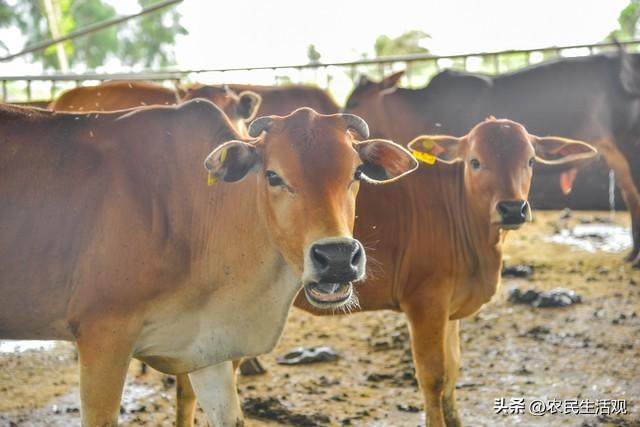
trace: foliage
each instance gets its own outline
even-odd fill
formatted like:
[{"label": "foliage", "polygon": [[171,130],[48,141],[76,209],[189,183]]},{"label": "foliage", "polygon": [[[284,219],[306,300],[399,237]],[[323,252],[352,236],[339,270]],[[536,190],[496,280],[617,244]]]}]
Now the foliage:
[{"label": "foliage", "polygon": [[631,0],[629,4],[622,10],[618,18],[619,28],[610,33],[607,39],[610,40],[617,39],[619,40],[632,39],[639,35],[640,31],[639,25],[640,17],[640,0]]},{"label": "foliage", "polygon": [[[154,13],[140,17],[126,23],[111,27],[65,42],[64,47],[71,66],[83,65],[89,68],[95,68],[105,64],[111,58],[118,58],[124,65],[163,66],[167,65],[173,61],[172,47],[177,34],[185,34],[186,30],[180,24],[180,14],[173,9],[167,8]],[[26,38],[26,45],[52,38],[51,37],[42,0],[19,0],[12,4],[7,0],[0,0],[0,28],[12,26],[19,28]],[[63,35],[95,23],[116,17],[116,10],[103,0],[54,0],[59,8],[61,16],[59,22]],[[33,61],[40,62],[47,68],[59,68],[54,45],[46,49],[30,54]],[[137,0],[141,7],[149,6],[158,0]]]},{"label": "foliage", "polygon": [[377,36],[374,46],[376,57],[381,57],[393,55],[399,55],[421,53],[427,53],[430,51],[421,45],[422,41],[431,37],[426,33],[419,30],[410,30],[395,38],[391,38],[386,35]]}]

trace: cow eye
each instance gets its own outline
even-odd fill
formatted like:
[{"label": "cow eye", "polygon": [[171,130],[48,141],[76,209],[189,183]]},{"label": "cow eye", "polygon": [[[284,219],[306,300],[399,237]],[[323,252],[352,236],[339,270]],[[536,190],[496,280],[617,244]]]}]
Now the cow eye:
[{"label": "cow eye", "polygon": [[474,158],[475,159],[471,159],[470,164],[473,169],[478,170],[480,167],[480,162],[479,160]]},{"label": "cow eye", "polygon": [[529,159],[528,164],[529,167],[533,167],[534,164],[534,160],[535,161],[533,157]]},{"label": "cow eye", "polygon": [[265,174],[266,177],[270,186],[274,187],[281,186],[285,185],[284,180],[276,173],[270,170],[267,170]]},{"label": "cow eye", "polygon": [[361,180],[362,174],[362,166],[358,166],[355,170],[353,179],[356,180]]}]

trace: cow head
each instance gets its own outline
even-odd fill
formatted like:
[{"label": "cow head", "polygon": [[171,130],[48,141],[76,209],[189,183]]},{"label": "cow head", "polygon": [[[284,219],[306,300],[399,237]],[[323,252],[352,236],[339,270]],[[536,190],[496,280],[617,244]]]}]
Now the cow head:
[{"label": "cow head", "polygon": [[229,118],[239,132],[246,135],[247,131],[246,123],[254,119],[261,102],[261,96],[251,91],[244,91],[237,94],[227,86],[196,85],[186,89],[181,99],[185,101],[190,99],[201,98],[209,100],[219,107]]},{"label": "cow head", "polygon": [[[391,93],[397,89],[397,85],[405,71],[400,71],[389,76],[378,82],[371,81],[366,77],[361,75],[360,79],[352,92],[349,96],[346,102],[344,111],[364,117],[370,117],[383,118],[388,115],[384,105],[384,96]],[[371,127],[371,133],[374,135],[384,135],[382,124],[374,123],[370,123]]]},{"label": "cow head", "polygon": [[596,150],[585,143],[557,137],[539,137],[529,134],[521,124],[509,120],[489,118],[476,126],[465,136],[458,138],[450,136],[419,136],[408,145],[418,158],[452,164],[459,164],[464,170],[464,189],[471,204],[471,209],[477,210],[480,218],[487,219],[496,226],[503,229],[517,229],[527,220],[531,218],[530,206],[527,199],[532,178],[533,166],[537,163],[548,166],[561,165],[571,167],[572,163],[578,163],[596,155]]},{"label": "cow head", "polygon": [[[366,258],[363,245],[352,237],[355,214],[355,200],[361,180],[379,184],[394,180],[415,169],[418,164],[407,150],[389,141],[381,140],[367,140],[369,132],[366,123],[357,116],[341,114],[321,115],[308,108],[301,108],[284,117],[272,116],[257,118],[249,128],[249,134],[256,139],[252,142],[230,141],[215,149],[206,159],[205,165],[211,175],[222,181],[233,182],[252,174],[257,174],[258,208],[265,221],[270,237],[279,251],[292,267],[300,273],[306,296],[310,303],[319,308],[341,307],[353,300],[352,282],[364,279]],[[358,135],[364,141],[357,141],[352,132]]]}]

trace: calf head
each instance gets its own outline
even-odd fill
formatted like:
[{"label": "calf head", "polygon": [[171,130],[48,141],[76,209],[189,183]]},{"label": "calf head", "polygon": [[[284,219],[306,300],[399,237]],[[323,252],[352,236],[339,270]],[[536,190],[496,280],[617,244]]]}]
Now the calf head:
[{"label": "calf head", "polygon": [[[278,250],[292,267],[299,272],[306,296],[310,303],[319,308],[335,308],[349,303],[353,297],[352,282],[363,279],[365,273],[366,257],[362,244],[351,237],[355,215],[355,199],[361,181],[382,183],[394,180],[415,169],[418,164],[407,150],[389,141],[381,140],[367,140],[369,132],[366,123],[357,116],[344,114],[322,115],[303,107],[284,117],[272,116],[257,118],[249,128],[249,134],[256,139],[252,142],[230,141],[215,149],[204,162],[208,172],[223,181],[231,182],[241,180],[252,172],[257,175],[258,214],[262,215],[271,238]],[[354,134],[365,140],[358,142]]]},{"label": "calf head", "polygon": [[198,98],[206,99],[212,102],[222,110],[229,118],[239,132],[246,135],[247,131],[246,123],[254,119],[261,102],[261,96],[251,91],[244,91],[238,94],[225,85],[221,86],[205,85],[196,85],[186,89],[182,97],[182,101]]},{"label": "calf head", "polygon": [[413,150],[418,157],[425,156],[427,160],[432,159],[444,163],[461,165],[464,176],[464,190],[475,214],[502,229],[517,229],[526,221],[531,219],[530,207],[527,199],[532,179],[533,167],[536,163],[547,166],[562,165],[570,167],[596,155],[597,151],[586,143],[555,137],[540,137],[529,134],[521,124],[505,119],[490,118],[475,126],[467,135],[459,138],[439,135],[418,137],[409,144],[409,149]]}]

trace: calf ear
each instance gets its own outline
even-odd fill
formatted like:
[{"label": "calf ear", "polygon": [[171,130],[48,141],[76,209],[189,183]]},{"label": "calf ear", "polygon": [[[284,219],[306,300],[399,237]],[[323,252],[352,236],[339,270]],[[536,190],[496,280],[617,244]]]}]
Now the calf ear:
[{"label": "calf ear", "polygon": [[383,183],[395,180],[416,169],[418,164],[414,157],[405,149],[399,145],[387,140],[373,139],[375,140],[366,140],[355,144],[355,148],[359,155],[362,162],[361,170],[365,181],[375,183]]},{"label": "calf ear", "polygon": [[462,144],[463,138],[459,138],[451,136],[439,135],[423,135],[417,137],[408,144],[409,149],[417,159],[425,163],[434,164],[437,160],[444,163],[451,164],[462,160],[461,151],[460,149]]},{"label": "calf ear", "polygon": [[245,177],[259,162],[259,156],[255,145],[240,141],[234,140],[225,143],[213,150],[206,158],[204,164],[209,173],[210,178],[209,182],[214,183],[218,180],[229,182],[233,182],[238,181]]},{"label": "calf ear", "polygon": [[553,136],[545,137],[538,137],[531,134],[531,139],[536,154],[535,159],[538,164],[548,171],[552,169],[565,170],[570,168],[579,167],[591,161],[597,154],[597,150],[591,146],[583,142]]},{"label": "calf ear", "polygon": [[242,91],[238,96],[238,105],[237,109],[238,115],[246,121],[250,121],[254,119],[262,100],[261,96],[254,92],[250,91]]}]

